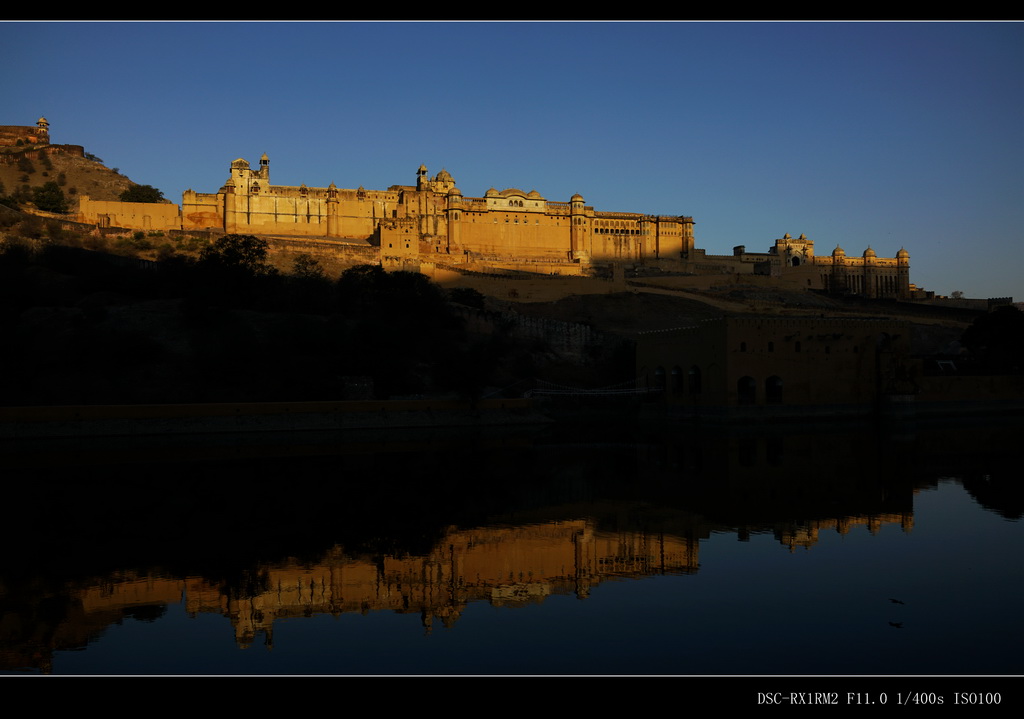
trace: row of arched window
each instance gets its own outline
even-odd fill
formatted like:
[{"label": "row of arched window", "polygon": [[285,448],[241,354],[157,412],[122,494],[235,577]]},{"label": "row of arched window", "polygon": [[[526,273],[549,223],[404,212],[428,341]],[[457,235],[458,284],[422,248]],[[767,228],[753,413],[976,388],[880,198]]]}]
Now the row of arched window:
[{"label": "row of arched window", "polygon": [[[753,377],[745,376],[737,379],[737,391],[738,403],[742,405],[750,405],[757,404],[758,383]],[[783,400],[783,381],[779,376],[775,375],[765,378],[764,385],[765,404],[781,404]]]},{"label": "row of arched window", "polygon": [[[685,373],[677,364],[668,375],[665,368],[660,366],[655,369],[654,378],[654,387],[658,390],[671,392],[674,396],[688,393],[692,396],[700,395],[702,391],[702,374],[700,368],[693,364]],[[737,402],[741,405],[753,405],[758,403],[758,382],[752,376],[743,376],[737,380]],[[763,381],[764,402],[768,404],[781,404],[783,400],[783,379],[776,375],[772,375]]]},{"label": "row of arched window", "polygon": [[902,281],[900,277],[889,275],[876,275],[872,278],[856,273],[849,273],[840,278],[828,273],[823,273],[821,277],[823,287],[829,291],[839,292],[846,291],[857,294],[866,294],[871,288],[867,285],[873,281],[873,290],[875,295],[881,297],[893,297],[899,294]]},{"label": "row of arched window", "polygon": [[677,365],[671,370],[671,386],[667,387],[667,379],[664,367],[658,366],[655,371],[655,389],[662,390],[670,389],[673,394],[681,394],[688,390],[691,395],[699,395],[702,390],[701,369],[694,364],[684,373],[681,367]]},{"label": "row of arched window", "polygon": [[595,233],[600,234],[613,234],[634,235],[647,234],[637,229],[612,228],[595,228]]}]

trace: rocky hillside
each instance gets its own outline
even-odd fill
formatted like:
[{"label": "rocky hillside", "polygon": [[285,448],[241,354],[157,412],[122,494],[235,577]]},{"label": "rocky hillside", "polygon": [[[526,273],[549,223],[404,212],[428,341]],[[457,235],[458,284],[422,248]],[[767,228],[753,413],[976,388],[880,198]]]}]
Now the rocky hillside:
[{"label": "rocky hillside", "polygon": [[121,193],[136,183],[114,169],[107,168],[100,159],[92,156],[83,157],[67,152],[56,146],[44,147],[0,147],[0,195],[11,195],[27,184],[29,189],[39,187],[54,180],[62,189],[72,208],[76,206],[77,197],[82,194],[97,200],[118,200]]}]

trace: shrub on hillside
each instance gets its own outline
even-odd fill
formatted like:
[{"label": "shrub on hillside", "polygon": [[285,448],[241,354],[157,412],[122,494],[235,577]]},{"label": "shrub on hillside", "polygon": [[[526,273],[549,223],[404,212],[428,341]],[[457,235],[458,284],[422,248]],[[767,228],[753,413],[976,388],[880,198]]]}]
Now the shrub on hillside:
[{"label": "shrub on hillside", "polygon": [[312,279],[317,280],[325,278],[325,273],[323,268],[318,261],[310,255],[305,253],[301,253],[294,258],[292,272],[293,276],[302,279]]},{"label": "shrub on hillside", "polygon": [[17,231],[21,237],[29,239],[39,239],[43,236],[44,230],[44,226],[42,221],[39,217],[33,216],[27,216],[19,223]]},{"label": "shrub on hillside", "polygon": [[156,253],[156,260],[161,262],[166,261],[172,258],[176,255],[176,251],[173,245],[169,242],[165,242],[159,246]]},{"label": "shrub on hillside", "polygon": [[105,252],[109,250],[109,243],[107,239],[101,235],[95,235],[89,234],[83,238],[81,243],[83,247],[89,250],[100,252]]},{"label": "shrub on hillside", "polygon": [[210,245],[210,241],[202,236],[190,236],[179,238],[177,241],[179,250],[188,253],[198,253],[204,248]]},{"label": "shrub on hillside", "polygon": [[51,220],[45,223],[46,231],[49,238],[55,241],[60,241],[66,238],[66,233],[63,229],[59,221]]},{"label": "shrub on hillside", "polygon": [[57,183],[53,181],[49,181],[40,187],[33,189],[33,201],[40,210],[57,213],[66,213],[68,210],[68,204],[63,191]]},{"label": "shrub on hillside", "polygon": [[17,224],[21,219],[21,214],[17,211],[17,204],[12,202],[9,198],[0,198],[0,205],[4,206],[4,209],[0,209],[0,228],[7,228]]},{"label": "shrub on hillside", "polygon": [[115,251],[119,254],[134,256],[140,251],[152,249],[153,243],[145,237],[145,233],[141,232],[136,232],[130,237],[121,237],[114,243]]}]

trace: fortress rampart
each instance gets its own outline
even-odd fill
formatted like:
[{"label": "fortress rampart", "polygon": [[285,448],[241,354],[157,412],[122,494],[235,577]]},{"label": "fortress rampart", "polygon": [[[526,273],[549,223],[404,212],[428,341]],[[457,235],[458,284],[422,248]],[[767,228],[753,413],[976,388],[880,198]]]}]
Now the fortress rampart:
[{"label": "fortress rampart", "polygon": [[765,252],[748,252],[743,244],[735,247],[732,255],[710,255],[695,246],[693,217],[597,210],[576,193],[566,202],[548,200],[535,191],[489,189],[482,197],[464,197],[446,169],[431,177],[421,165],[414,185],[393,185],[386,190],[344,189],[270,184],[270,160],[264,153],[255,169],[242,157],[231,162],[227,182],[216,193],[184,192],[181,207],[140,203],[100,203],[81,197],[78,220],[104,227],[239,233],[323,243],[346,242],[379,247],[377,262],[391,269],[415,269],[421,263],[546,274],[587,275],[607,265],[653,266],[674,273],[721,276],[736,275],[761,276],[788,289],[814,289],[875,298],[912,299],[907,251],[901,248],[894,258],[880,258],[869,246],[860,257],[848,257],[840,246],[827,256],[815,256],[813,239],[786,234]]},{"label": "fortress rampart", "polygon": [[[786,234],[764,252],[747,252],[745,245],[737,245],[731,255],[710,255],[695,246],[693,217],[595,209],[576,193],[566,201],[547,199],[535,190],[489,188],[481,197],[464,197],[451,174],[444,169],[432,176],[420,165],[413,184],[393,184],[385,190],[352,189],[271,184],[269,156],[263,154],[255,167],[242,157],[230,162],[228,180],[214,193],[185,190],[181,204],[97,201],[80,195],[75,221],[103,229],[119,227],[128,230],[251,234],[270,238],[307,242],[311,254],[365,257],[366,252],[349,252],[347,247],[376,247],[376,262],[390,269],[416,269],[423,265],[462,266],[471,270],[523,272],[572,276],[599,276],[611,266],[654,267],[677,275],[763,277],[783,288],[823,290],[872,298],[917,299],[923,292],[913,291],[909,279],[909,253],[901,248],[893,258],[879,257],[870,246],[859,256],[848,256],[838,245],[829,256],[815,256],[814,240]],[[81,145],[50,145],[48,120],[40,117],[35,126],[0,126],[0,147],[25,147],[29,152],[56,151],[84,155]]]},{"label": "fortress rampart", "polygon": [[12,147],[26,145],[49,145],[49,123],[45,118],[41,117],[34,126],[14,126],[6,125],[0,126],[0,147]]},{"label": "fortress rampart", "polygon": [[[107,230],[253,234],[272,239],[283,252],[302,246],[306,253],[362,262],[373,261],[395,270],[445,266],[488,273],[521,272],[536,275],[600,276],[612,266],[648,266],[676,274],[715,276],[730,275],[766,276],[783,286],[910,300],[909,255],[902,248],[895,258],[878,258],[869,247],[862,257],[847,257],[838,246],[830,257],[815,257],[813,242],[802,235],[795,240],[787,234],[765,253],[747,252],[741,244],[732,255],[709,255],[695,246],[693,216],[598,210],[577,193],[566,201],[546,199],[535,190],[489,188],[481,197],[464,197],[446,169],[430,177],[425,166],[418,167],[414,184],[395,184],[384,190],[351,189],[270,184],[270,160],[265,153],[254,168],[242,157],[230,163],[228,179],[217,192],[184,191],[181,204],[102,201],[80,195],[76,214],[65,219]],[[0,126],[0,148],[23,148],[26,153],[59,152],[86,157],[82,145],[50,145],[49,122],[41,117],[34,126]]]}]

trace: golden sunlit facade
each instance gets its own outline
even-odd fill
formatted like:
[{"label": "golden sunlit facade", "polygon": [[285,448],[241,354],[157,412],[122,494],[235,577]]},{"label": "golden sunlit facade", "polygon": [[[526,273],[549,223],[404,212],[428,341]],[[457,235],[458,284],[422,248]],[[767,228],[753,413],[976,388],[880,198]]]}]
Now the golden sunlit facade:
[{"label": "golden sunlit facade", "polygon": [[152,213],[131,203],[98,203],[82,199],[79,220],[103,225],[247,234],[296,240],[301,239],[337,246],[358,242],[376,249],[378,262],[387,267],[416,270],[421,262],[477,271],[519,270],[544,275],[590,275],[599,267],[612,265],[649,266],[677,275],[747,277],[794,289],[821,289],[865,296],[910,299],[909,254],[902,248],[894,258],[880,258],[869,246],[860,257],[850,257],[838,246],[829,256],[815,256],[813,239],[783,235],[766,253],[747,252],[745,246],[736,246],[731,255],[710,255],[695,246],[693,217],[685,215],[661,215],[595,209],[578,193],[563,201],[549,200],[535,190],[490,188],[480,197],[464,196],[450,173],[444,169],[431,176],[425,166],[418,167],[414,184],[389,186],[386,190],[342,189],[332,184],[327,187],[285,186],[270,184],[270,159],[264,153],[255,169],[242,157],[231,162],[228,179],[216,193],[184,192],[180,212],[154,204]]}]

